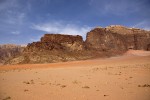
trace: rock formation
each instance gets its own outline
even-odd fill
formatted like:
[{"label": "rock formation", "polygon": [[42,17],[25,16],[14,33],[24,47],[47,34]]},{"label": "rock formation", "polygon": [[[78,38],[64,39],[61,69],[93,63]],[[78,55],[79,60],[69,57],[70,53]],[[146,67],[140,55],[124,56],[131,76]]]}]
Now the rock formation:
[{"label": "rock formation", "polygon": [[87,33],[86,44],[87,48],[92,49],[105,51],[114,50],[121,51],[125,50],[125,51],[129,49],[140,50],[149,50],[150,48],[150,31],[147,31],[139,29],[133,28],[129,28],[122,26],[118,25],[114,25],[104,28],[96,28],[91,31]]},{"label": "rock formation", "polygon": [[106,30],[111,31],[109,32],[120,34],[124,37],[125,43],[126,44],[128,49],[141,50],[149,50],[150,40],[150,31],[146,31],[141,29],[133,28],[129,28],[122,26],[118,25],[114,25],[112,26],[106,27]]},{"label": "rock formation", "polygon": [[16,57],[22,53],[24,47],[23,47],[19,45],[10,44],[6,44],[4,45],[0,45],[0,64],[2,64],[8,61],[12,58]]},{"label": "rock formation", "polygon": [[18,64],[27,63],[45,63],[58,62],[71,61],[75,60],[91,58],[83,51],[85,50],[84,43],[84,42],[81,36],[78,35],[74,36],[70,35],[54,34],[45,34],[41,39],[41,40],[37,42],[29,43],[25,49],[24,50],[21,56],[15,58],[8,62],[8,64],[13,64],[20,63]]},{"label": "rock formation", "polygon": [[87,33],[87,37],[85,43],[86,41],[86,47],[89,49],[93,49],[97,51],[100,51],[98,50],[103,51],[126,51],[127,49],[125,41],[123,36],[119,34],[114,33],[110,31],[105,28],[96,28],[91,31]]},{"label": "rock formation", "polygon": [[80,51],[84,49],[83,42],[83,41],[82,37],[78,35],[76,36],[69,35],[53,34],[45,34],[44,37],[41,38],[41,41],[37,42],[34,42],[30,44],[28,44],[26,49],[24,50],[28,52],[48,50],[50,51],[54,50],[63,51],[61,50],[70,51]]},{"label": "rock formation", "polygon": [[93,58],[94,57],[109,57],[111,56],[123,54],[125,52],[129,49],[140,50],[149,50],[150,52],[150,31],[141,30],[141,29],[132,28],[128,28],[123,26],[118,25],[114,25],[104,28],[98,27],[94,29],[87,33],[87,36],[85,41],[83,41],[82,37],[78,35],[74,36],[70,35],[54,34],[46,34],[42,37],[40,41],[31,43],[29,43],[20,56],[15,57],[7,62],[7,64],[14,64],[33,63],[44,63],[59,62],[76,60]]}]

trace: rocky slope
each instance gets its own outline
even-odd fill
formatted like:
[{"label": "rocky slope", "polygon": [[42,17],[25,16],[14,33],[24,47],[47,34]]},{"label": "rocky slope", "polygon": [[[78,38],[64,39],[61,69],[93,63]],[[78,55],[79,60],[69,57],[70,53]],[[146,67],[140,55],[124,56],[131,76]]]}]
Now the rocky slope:
[{"label": "rocky slope", "polygon": [[150,52],[150,31],[140,30],[142,29],[128,28],[123,26],[117,25],[113,25],[115,26],[111,26],[104,28],[99,27],[94,29],[87,33],[87,36],[85,41],[83,41],[82,37],[78,35],[74,36],[70,35],[54,34],[46,34],[42,37],[40,41],[31,43],[29,43],[20,56],[15,57],[7,62],[7,64],[13,64],[34,63],[44,63],[59,62],[76,60],[87,59],[95,57],[109,57],[111,56],[123,54],[125,52],[130,49],[139,50],[149,50]]},{"label": "rocky slope", "polygon": [[25,49],[24,50],[21,56],[13,58],[13,59],[7,62],[7,64],[16,64],[33,63],[46,63],[70,61],[87,59],[99,56],[103,57],[110,56],[110,54],[105,52],[98,51],[96,52],[93,50],[88,50],[85,45],[85,43],[82,38],[82,37],[78,35],[74,36],[70,35],[54,34],[45,34],[41,39],[41,40],[37,42],[29,43]]},{"label": "rocky slope", "polygon": [[19,45],[10,44],[6,44],[4,45],[0,45],[0,64],[2,64],[8,61],[12,58],[19,56],[22,52],[24,47],[23,47]]},{"label": "rocky slope", "polygon": [[84,49],[83,45],[83,41],[82,37],[78,35],[76,36],[69,35],[53,34],[46,34],[40,39],[42,40],[38,42],[34,42],[30,44],[29,43],[26,49],[24,50],[28,52],[40,51],[38,50],[42,51],[46,51],[45,50],[49,51],[56,50],[63,51],[61,50],[65,51],[63,50],[68,51],[81,51]]}]

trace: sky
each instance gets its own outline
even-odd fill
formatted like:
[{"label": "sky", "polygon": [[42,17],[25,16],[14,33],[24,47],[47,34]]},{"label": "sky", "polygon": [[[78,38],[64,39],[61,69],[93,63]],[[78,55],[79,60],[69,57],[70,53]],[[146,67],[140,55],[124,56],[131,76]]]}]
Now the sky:
[{"label": "sky", "polygon": [[141,28],[143,29],[150,30],[150,0],[0,0],[0,44],[25,44],[37,41],[40,41],[40,38],[46,33],[51,33],[55,34],[58,33],[62,34],[79,35],[83,36],[84,41],[86,37],[86,33],[90,31],[92,29],[99,26],[104,27],[111,25],[124,25],[122,26]]}]

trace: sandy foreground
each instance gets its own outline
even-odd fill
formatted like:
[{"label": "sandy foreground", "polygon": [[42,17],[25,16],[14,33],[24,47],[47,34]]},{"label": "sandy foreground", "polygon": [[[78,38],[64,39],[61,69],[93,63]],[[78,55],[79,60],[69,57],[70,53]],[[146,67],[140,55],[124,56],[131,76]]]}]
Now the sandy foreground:
[{"label": "sandy foreground", "polygon": [[150,100],[150,52],[138,51],[131,51],[133,50],[127,52],[124,56],[110,57],[112,58],[97,59],[81,61],[66,62],[62,63],[42,64],[34,64],[18,65],[4,66],[0,66],[0,100]]}]

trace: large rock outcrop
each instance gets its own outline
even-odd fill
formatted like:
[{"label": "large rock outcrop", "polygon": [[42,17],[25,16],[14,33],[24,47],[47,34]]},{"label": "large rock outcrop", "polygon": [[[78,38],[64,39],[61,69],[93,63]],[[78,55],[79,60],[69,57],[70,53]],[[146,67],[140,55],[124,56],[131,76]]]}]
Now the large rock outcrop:
[{"label": "large rock outcrop", "polygon": [[139,29],[131,28],[127,28],[123,26],[118,25],[115,25],[104,28],[101,28],[101,27],[93,29],[93,30],[87,33],[86,43],[86,47],[89,49],[101,50],[106,51],[115,51],[113,50],[121,51],[125,51],[129,49],[140,50],[149,50],[150,46],[150,31],[147,31]]},{"label": "large rock outcrop", "polygon": [[55,50],[60,51],[64,50],[62,51],[66,50],[64,51],[82,51],[84,48],[83,41],[82,37],[78,35],[76,36],[69,35],[55,34],[45,34],[41,39],[41,41],[37,42],[30,43],[28,44],[26,50],[25,48],[25,52],[43,51],[43,50],[45,51],[46,50],[50,51]]},{"label": "large rock outcrop", "polygon": [[7,62],[7,64],[14,64],[35,63],[43,63],[60,62],[77,60],[93,58],[98,57],[108,57],[122,54],[128,50],[130,49],[139,50],[149,50],[150,52],[150,31],[141,30],[141,29],[132,28],[128,28],[123,26],[117,25],[112,25],[114,26],[109,26],[105,28],[98,27],[94,29],[87,33],[87,36],[85,41],[83,41],[82,37],[78,35],[74,36],[70,35],[54,34],[46,34],[42,37],[40,41],[31,43],[29,43],[20,56],[15,57]]},{"label": "large rock outcrop", "polygon": [[106,30],[113,32],[111,33],[121,34],[124,39],[128,49],[141,50],[149,50],[150,40],[150,31],[142,30],[143,29],[132,28],[128,28],[123,26],[117,25],[113,25],[105,28],[108,29]]},{"label": "large rock outcrop", "polygon": [[4,44],[6,45],[0,45],[0,64],[3,64],[8,61],[12,58],[16,57],[22,53],[23,52],[23,48],[25,48],[20,45],[8,44]]},{"label": "large rock outcrop", "polygon": [[84,43],[84,42],[81,36],[77,35],[75,36],[71,35],[53,34],[45,34],[41,39],[41,41],[30,43],[27,46],[24,50],[22,55],[16,58],[15,58],[8,62],[8,64],[14,64],[19,63],[17,64],[28,63],[45,63],[58,62],[71,61],[75,60],[91,58],[83,51],[85,50]]},{"label": "large rock outcrop", "polygon": [[93,49],[97,51],[100,51],[98,50],[103,51],[126,51],[127,49],[126,44],[124,40],[124,36],[123,38],[122,35],[113,33],[109,31],[108,31],[104,28],[96,28],[91,31],[87,33],[87,37],[85,43],[86,41],[86,47],[89,49]]}]

